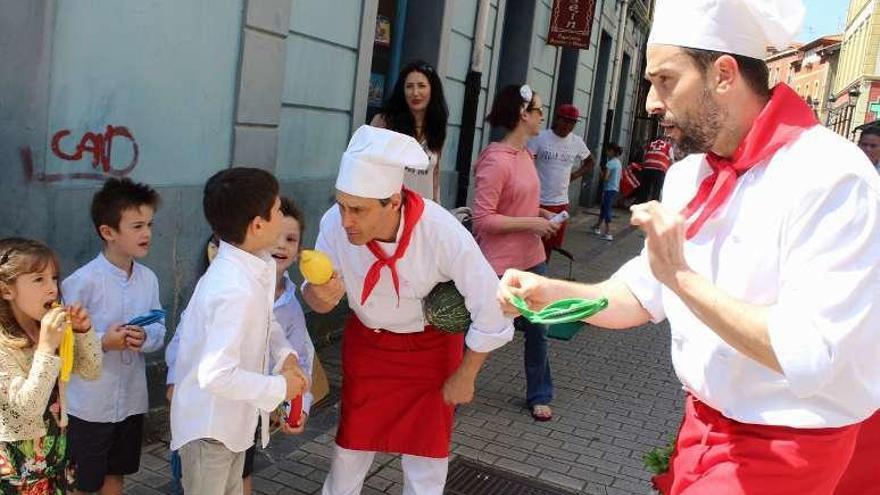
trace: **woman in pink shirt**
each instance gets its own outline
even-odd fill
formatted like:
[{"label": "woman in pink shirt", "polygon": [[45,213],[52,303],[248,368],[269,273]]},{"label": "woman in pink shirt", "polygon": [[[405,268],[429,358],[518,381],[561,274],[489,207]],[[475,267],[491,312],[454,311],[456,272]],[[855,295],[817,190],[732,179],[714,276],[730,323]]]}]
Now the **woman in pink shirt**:
[{"label": "woman in pink shirt", "polygon": [[[526,147],[528,140],[540,132],[544,118],[541,98],[527,85],[509,85],[499,93],[486,120],[494,127],[502,126],[508,130],[502,141],[492,143],[482,151],[475,165],[475,195],[473,203],[475,237],[483,253],[499,276],[507,269],[514,268],[541,274],[546,273],[546,258],[541,239],[555,233],[559,226],[548,220],[554,213],[539,208],[540,184],[533,159]],[[553,385],[547,353],[546,326],[533,324],[522,318],[516,318],[516,326],[525,332],[525,368],[527,380],[527,402],[533,417],[540,422],[552,419],[552,412],[549,405],[553,395]]]}]

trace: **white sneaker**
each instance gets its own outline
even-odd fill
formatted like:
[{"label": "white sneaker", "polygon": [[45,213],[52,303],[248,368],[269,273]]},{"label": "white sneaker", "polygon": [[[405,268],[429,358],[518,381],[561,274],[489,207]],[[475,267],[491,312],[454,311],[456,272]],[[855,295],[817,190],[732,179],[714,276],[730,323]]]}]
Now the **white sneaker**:
[{"label": "white sneaker", "polygon": [[608,234],[604,234],[601,236],[603,240],[609,241],[613,241],[613,237],[610,233]]},{"label": "white sneaker", "polygon": [[601,235],[601,230],[597,227],[592,229],[592,233],[596,235]]}]

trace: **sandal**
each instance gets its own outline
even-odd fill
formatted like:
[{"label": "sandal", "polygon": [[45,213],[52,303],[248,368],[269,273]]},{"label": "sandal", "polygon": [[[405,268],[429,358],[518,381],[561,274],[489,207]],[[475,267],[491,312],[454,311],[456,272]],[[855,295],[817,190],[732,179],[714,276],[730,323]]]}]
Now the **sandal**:
[{"label": "sandal", "polygon": [[531,411],[531,415],[535,421],[544,422],[552,420],[552,412],[551,408],[547,405],[543,404],[537,404],[532,407]]}]

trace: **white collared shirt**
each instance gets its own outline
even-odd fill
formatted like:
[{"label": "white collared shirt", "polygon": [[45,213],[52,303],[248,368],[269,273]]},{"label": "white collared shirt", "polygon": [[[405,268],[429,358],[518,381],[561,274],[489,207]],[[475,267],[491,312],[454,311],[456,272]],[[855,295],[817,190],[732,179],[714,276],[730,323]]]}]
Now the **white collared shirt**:
[{"label": "white collared shirt", "polygon": [[[147,413],[148,409],[148,397],[144,354],[160,350],[164,342],[165,328],[164,323],[160,322],[144,327],[146,338],[141,352],[115,350],[104,352],[101,376],[92,381],[73,375],[67,387],[68,413],[78,418],[92,422],[120,422],[131,415]],[[157,277],[150,269],[136,262],[133,263],[131,275],[109,262],[102,253],[74,272],[62,282],[62,295],[66,304],[78,302],[88,311],[97,337],[99,341],[113,324],[123,324],[154,309],[161,309]]]},{"label": "white collared shirt", "polygon": [[[296,287],[286,272],[283,276],[284,291],[281,296],[274,301],[273,312],[285,335],[288,342],[298,355],[298,363],[300,367],[307,376],[312,376],[315,351],[313,343],[308,333],[303,309],[296,297],[295,292]],[[166,348],[165,357],[167,369],[166,383],[172,386],[175,382],[175,367],[180,338],[180,327]],[[308,414],[313,401],[313,395],[310,390],[303,395],[303,411]],[[274,369],[274,363],[270,363],[270,369]]]},{"label": "white collared shirt", "polygon": [[[510,341],[513,336],[513,320],[503,315],[495,297],[499,280],[469,232],[447,211],[432,201],[425,199],[425,209],[414,230],[406,254],[396,263],[400,284],[400,298],[395,292],[390,271],[387,267],[382,268],[379,280],[365,304],[360,304],[364,278],[376,259],[366,246],[357,246],[350,243],[342,226],[338,205],[327,210],[321,221],[315,248],[327,254],[344,280],[349,305],[363,324],[367,327],[401,333],[422,332],[425,326],[422,301],[437,283],[453,280],[464,297],[473,321],[466,335],[467,347],[478,352],[490,352]],[[397,249],[397,242],[391,243],[379,243],[386,254],[391,255]],[[403,225],[401,221],[397,239],[401,236]]]},{"label": "white collared shirt", "polygon": [[180,340],[174,369],[176,385],[171,407],[172,451],[196,439],[212,439],[220,441],[233,452],[242,452],[252,445],[258,418],[262,418],[261,436],[263,447],[268,443],[268,416],[286,397],[286,381],[281,375],[269,376],[269,362],[281,363],[288,354],[295,354],[273,314],[275,262],[268,254],[257,256],[221,241],[217,256],[199,281],[188,305],[182,315],[178,329]]},{"label": "white collared shirt", "polygon": [[[688,265],[735,299],[769,308],[769,340],[785,375],[777,373],[736,351],[700,321],[675,294],[656,280],[651,273],[645,252],[622,267],[615,276],[624,281],[655,321],[670,319],[673,366],[685,389],[728,417],[746,423],[809,428],[836,427],[858,423],[880,407],[880,179],[859,149],[823,127],[817,125],[767,161],[741,175],[730,198],[683,248]],[[710,170],[702,155],[692,155],[669,169],[664,186],[663,205],[674,211],[681,211]]]}]

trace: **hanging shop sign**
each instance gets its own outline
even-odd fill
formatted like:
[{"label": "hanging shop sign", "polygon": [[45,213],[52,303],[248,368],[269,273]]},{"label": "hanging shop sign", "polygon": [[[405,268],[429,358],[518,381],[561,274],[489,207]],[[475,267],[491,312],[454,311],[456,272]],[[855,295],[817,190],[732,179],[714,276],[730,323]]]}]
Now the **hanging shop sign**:
[{"label": "hanging shop sign", "polygon": [[595,0],[555,0],[551,12],[547,43],[551,45],[584,49],[589,49],[591,31],[595,10]]}]

